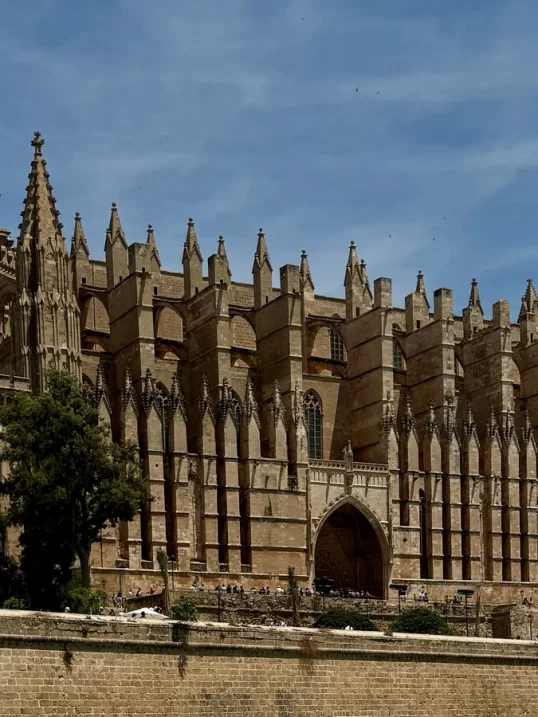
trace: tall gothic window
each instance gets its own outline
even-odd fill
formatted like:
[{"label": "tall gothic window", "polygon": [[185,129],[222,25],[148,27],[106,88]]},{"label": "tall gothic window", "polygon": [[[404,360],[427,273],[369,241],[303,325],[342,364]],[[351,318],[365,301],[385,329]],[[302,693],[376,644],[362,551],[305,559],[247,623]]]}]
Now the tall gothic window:
[{"label": "tall gothic window", "polygon": [[304,403],[306,422],[308,434],[308,450],[309,458],[318,459],[322,459],[322,439],[321,416],[321,403],[317,394],[311,390],[306,393],[304,399]]},{"label": "tall gothic window", "polygon": [[339,334],[334,328],[329,329],[330,339],[331,360],[344,361],[344,345],[342,339]]},{"label": "tall gothic window", "polygon": [[396,370],[404,370],[405,366],[404,365],[403,353],[399,345],[396,341],[393,341],[393,368]]}]

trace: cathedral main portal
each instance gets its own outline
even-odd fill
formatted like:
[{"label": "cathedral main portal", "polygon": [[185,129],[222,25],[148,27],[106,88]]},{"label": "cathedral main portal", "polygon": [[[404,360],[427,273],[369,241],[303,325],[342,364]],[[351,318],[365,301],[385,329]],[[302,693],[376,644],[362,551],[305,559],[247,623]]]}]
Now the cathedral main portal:
[{"label": "cathedral main portal", "polygon": [[352,504],[345,504],[333,512],[322,525],[316,542],[315,553],[315,578],[330,578],[333,582],[333,587],[337,589],[369,592],[373,597],[383,597],[383,560],[380,542],[373,527],[366,517]]}]

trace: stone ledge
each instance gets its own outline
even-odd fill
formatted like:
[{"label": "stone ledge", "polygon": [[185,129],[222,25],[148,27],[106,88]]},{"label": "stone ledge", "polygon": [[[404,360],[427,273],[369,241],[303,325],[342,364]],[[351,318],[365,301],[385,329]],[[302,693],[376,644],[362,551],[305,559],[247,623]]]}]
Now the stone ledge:
[{"label": "stone ledge", "polygon": [[366,657],[376,660],[403,661],[429,659],[440,661],[460,661],[538,664],[538,642],[497,639],[408,635],[321,630],[310,628],[290,628],[239,626],[211,623],[196,623],[183,630],[174,638],[177,622],[145,623],[120,617],[89,617],[73,615],[0,610],[0,648],[16,645],[57,646],[60,650],[67,644],[76,644],[78,649],[89,650],[164,651],[185,650],[198,653],[217,652],[225,654],[241,651],[251,653],[277,653],[300,656],[306,640],[314,642],[318,654],[333,657]]}]

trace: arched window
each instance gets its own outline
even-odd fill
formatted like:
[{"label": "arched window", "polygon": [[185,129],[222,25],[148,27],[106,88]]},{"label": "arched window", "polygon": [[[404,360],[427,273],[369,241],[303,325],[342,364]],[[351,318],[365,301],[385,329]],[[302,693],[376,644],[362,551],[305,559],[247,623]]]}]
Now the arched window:
[{"label": "arched window", "polygon": [[304,400],[305,414],[308,437],[308,453],[310,459],[322,459],[322,440],[321,417],[321,404],[318,395],[313,391],[308,391],[305,395]]},{"label": "arched window", "polygon": [[402,351],[400,346],[397,341],[393,340],[393,368],[400,371],[405,369],[404,359]]},{"label": "arched window", "polygon": [[329,329],[330,339],[331,360],[344,361],[344,345],[341,337],[337,331],[333,328]]}]

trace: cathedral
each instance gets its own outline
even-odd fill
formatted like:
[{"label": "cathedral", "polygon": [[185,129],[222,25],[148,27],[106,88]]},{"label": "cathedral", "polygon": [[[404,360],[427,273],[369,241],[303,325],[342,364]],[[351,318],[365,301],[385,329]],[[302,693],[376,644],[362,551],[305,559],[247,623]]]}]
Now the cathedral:
[{"label": "cathedral", "polygon": [[[451,590],[481,585],[500,601],[538,587],[537,471],[538,381],[538,298],[529,279],[516,324],[511,322],[508,302],[498,301],[486,319],[475,279],[472,283],[469,300],[461,315],[454,314],[451,289],[439,288],[429,296],[421,272],[403,307],[394,306],[390,278],[368,279],[366,264],[352,241],[343,269],[344,299],[317,295],[304,250],[297,265],[283,265],[275,278],[267,240],[261,228],[253,242],[252,283],[234,283],[222,236],[205,266],[193,219],[188,219],[180,274],[161,267],[156,236],[150,224],[145,243],[128,243],[116,204],[112,204],[102,259],[91,259],[80,214],[75,215],[69,248],[56,206],[40,134],[35,132],[31,166],[17,242],[0,229],[0,392],[4,398],[16,391],[41,392],[48,368],[69,370],[87,384],[114,441],[135,440],[153,501],[134,521],[106,530],[92,552],[93,581],[115,590],[158,582],[157,549],[166,549],[176,585],[242,583],[246,588],[284,583],[290,566],[304,588],[318,578],[329,578],[335,587],[366,591],[387,599],[391,585],[423,586],[440,599]],[[17,536],[9,530],[0,539],[0,549],[16,554]]]}]

